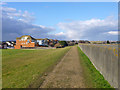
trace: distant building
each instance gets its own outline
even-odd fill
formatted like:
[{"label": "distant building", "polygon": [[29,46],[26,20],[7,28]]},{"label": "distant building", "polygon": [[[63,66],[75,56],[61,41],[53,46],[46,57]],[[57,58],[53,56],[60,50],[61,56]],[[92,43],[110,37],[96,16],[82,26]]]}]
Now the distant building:
[{"label": "distant building", "polygon": [[68,45],[68,46],[72,46],[79,43],[79,41],[75,40],[71,40],[73,41],[66,41]]},{"label": "distant building", "polygon": [[44,46],[42,47],[47,46],[54,46],[58,41],[59,40],[47,39],[48,38],[42,39],[36,39],[28,35],[23,35],[23,36],[16,38],[16,43],[15,47],[14,45],[15,49],[26,48],[27,47],[28,48],[32,48],[38,46],[36,47]]},{"label": "distant building", "polygon": [[120,44],[120,41],[117,41],[117,44]]},{"label": "distant building", "polygon": [[0,49],[5,49],[10,48],[14,48],[14,46],[16,42],[17,41],[3,41],[1,42],[0,43]]},{"label": "distant building", "polygon": [[4,42],[0,44],[0,49],[7,49],[8,45],[8,44]]},{"label": "distant building", "polygon": [[101,44],[108,43],[106,41],[90,41],[91,44]]},{"label": "distant building", "polygon": [[41,46],[47,46],[48,44],[48,39],[37,39],[38,44]]},{"label": "distant building", "polygon": [[8,48],[15,47],[13,46],[17,43],[14,41],[6,41],[6,43],[8,47]]},{"label": "distant building", "polygon": [[90,41],[86,40],[79,40],[79,43],[90,43]]},{"label": "distant building", "polygon": [[16,43],[15,47],[14,45],[15,49],[19,49],[23,47],[35,47],[37,44],[37,40],[34,38],[28,35],[26,35],[16,38]]},{"label": "distant building", "polygon": [[120,44],[120,41],[112,41],[106,40],[108,41],[90,41],[92,45],[93,44]]},{"label": "distant building", "polygon": [[110,41],[110,44],[119,44],[118,41]]}]

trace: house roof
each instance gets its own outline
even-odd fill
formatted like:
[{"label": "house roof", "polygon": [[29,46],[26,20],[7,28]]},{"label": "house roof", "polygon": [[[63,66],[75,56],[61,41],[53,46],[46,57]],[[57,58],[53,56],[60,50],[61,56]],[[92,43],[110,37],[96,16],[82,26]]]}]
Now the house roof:
[{"label": "house roof", "polygon": [[47,38],[43,38],[45,39],[35,39],[38,40],[50,40]]},{"label": "house roof", "polygon": [[44,40],[42,39],[35,39],[38,40]]},{"label": "house roof", "polygon": [[20,37],[17,37],[16,40],[18,40],[22,38],[27,36],[29,40],[30,38],[32,41],[32,39],[36,40],[36,39],[29,35],[24,35]]},{"label": "house roof", "polygon": [[[33,40],[31,39],[36,40],[45,40],[50,41],[54,41],[53,39],[43,38],[45,39],[40,38],[42,39],[36,39],[29,35],[22,35],[24,36],[18,37],[15,39],[18,40],[22,38],[27,36],[29,38],[27,39]],[[58,40],[54,40],[56,41],[58,41]]]}]

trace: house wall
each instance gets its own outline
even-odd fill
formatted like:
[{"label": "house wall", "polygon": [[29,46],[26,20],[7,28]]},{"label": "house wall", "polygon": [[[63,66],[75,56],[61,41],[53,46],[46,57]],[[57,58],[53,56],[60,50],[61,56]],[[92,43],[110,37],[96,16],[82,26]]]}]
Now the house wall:
[{"label": "house wall", "polygon": [[38,44],[41,45],[48,45],[48,42],[44,40],[37,40]]},{"label": "house wall", "polygon": [[17,49],[21,49],[21,45],[15,45],[14,48]]},{"label": "house wall", "polygon": [[37,40],[37,41],[39,45],[43,45],[43,40]]},{"label": "house wall", "polygon": [[117,45],[99,45],[83,44],[79,44],[79,46],[83,52],[87,55],[93,64],[96,68],[97,69],[99,70],[104,77],[113,87],[117,88],[118,86],[118,49]]},{"label": "house wall", "polygon": [[15,49],[20,49],[22,47],[35,47],[35,42],[32,42],[30,39],[28,43],[28,40],[16,40],[16,44],[15,47],[14,45]]}]

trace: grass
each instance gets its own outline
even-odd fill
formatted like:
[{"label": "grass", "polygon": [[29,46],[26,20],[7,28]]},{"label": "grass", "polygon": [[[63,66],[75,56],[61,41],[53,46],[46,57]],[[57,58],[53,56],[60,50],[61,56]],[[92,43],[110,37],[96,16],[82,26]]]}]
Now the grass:
[{"label": "grass", "polygon": [[59,61],[70,48],[71,47],[66,47],[64,48],[57,49],[35,50],[14,50],[16,49],[8,50],[2,50],[2,74],[3,84],[2,82],[3,88],[24,88],[28,87],[32,84],[37,81],[37,84],[32,86],[34,86],[34,88],[38,87],[38,85],[43,81],[38,81],[43,79],[38,79],[42,76],[53,66]]},{"label": "grass", "polygon": [[112,88],[110,84],[109,85],[108,81],[106,81],[101,73],[94,67],[92,63],[89,59],[82,51],[78,46],[79,58],[80,56],[80,62],[83,68],[84,72],[83,74],[85,79],[86,85],[88,88]]}]

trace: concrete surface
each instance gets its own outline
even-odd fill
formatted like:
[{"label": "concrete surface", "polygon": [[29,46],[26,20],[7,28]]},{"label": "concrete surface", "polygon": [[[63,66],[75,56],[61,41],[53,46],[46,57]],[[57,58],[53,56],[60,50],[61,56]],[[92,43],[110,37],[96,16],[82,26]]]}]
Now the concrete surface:
[{"label": "concrete surface", "polygon": [[93,64],[96,68],[97,69],[99,70],[104,77],[111,85],[112,86],[116,88],[118,88],[118,45],[102,45],[86,44],[79,44],[79,46],[83,52],[87,55]]}]

